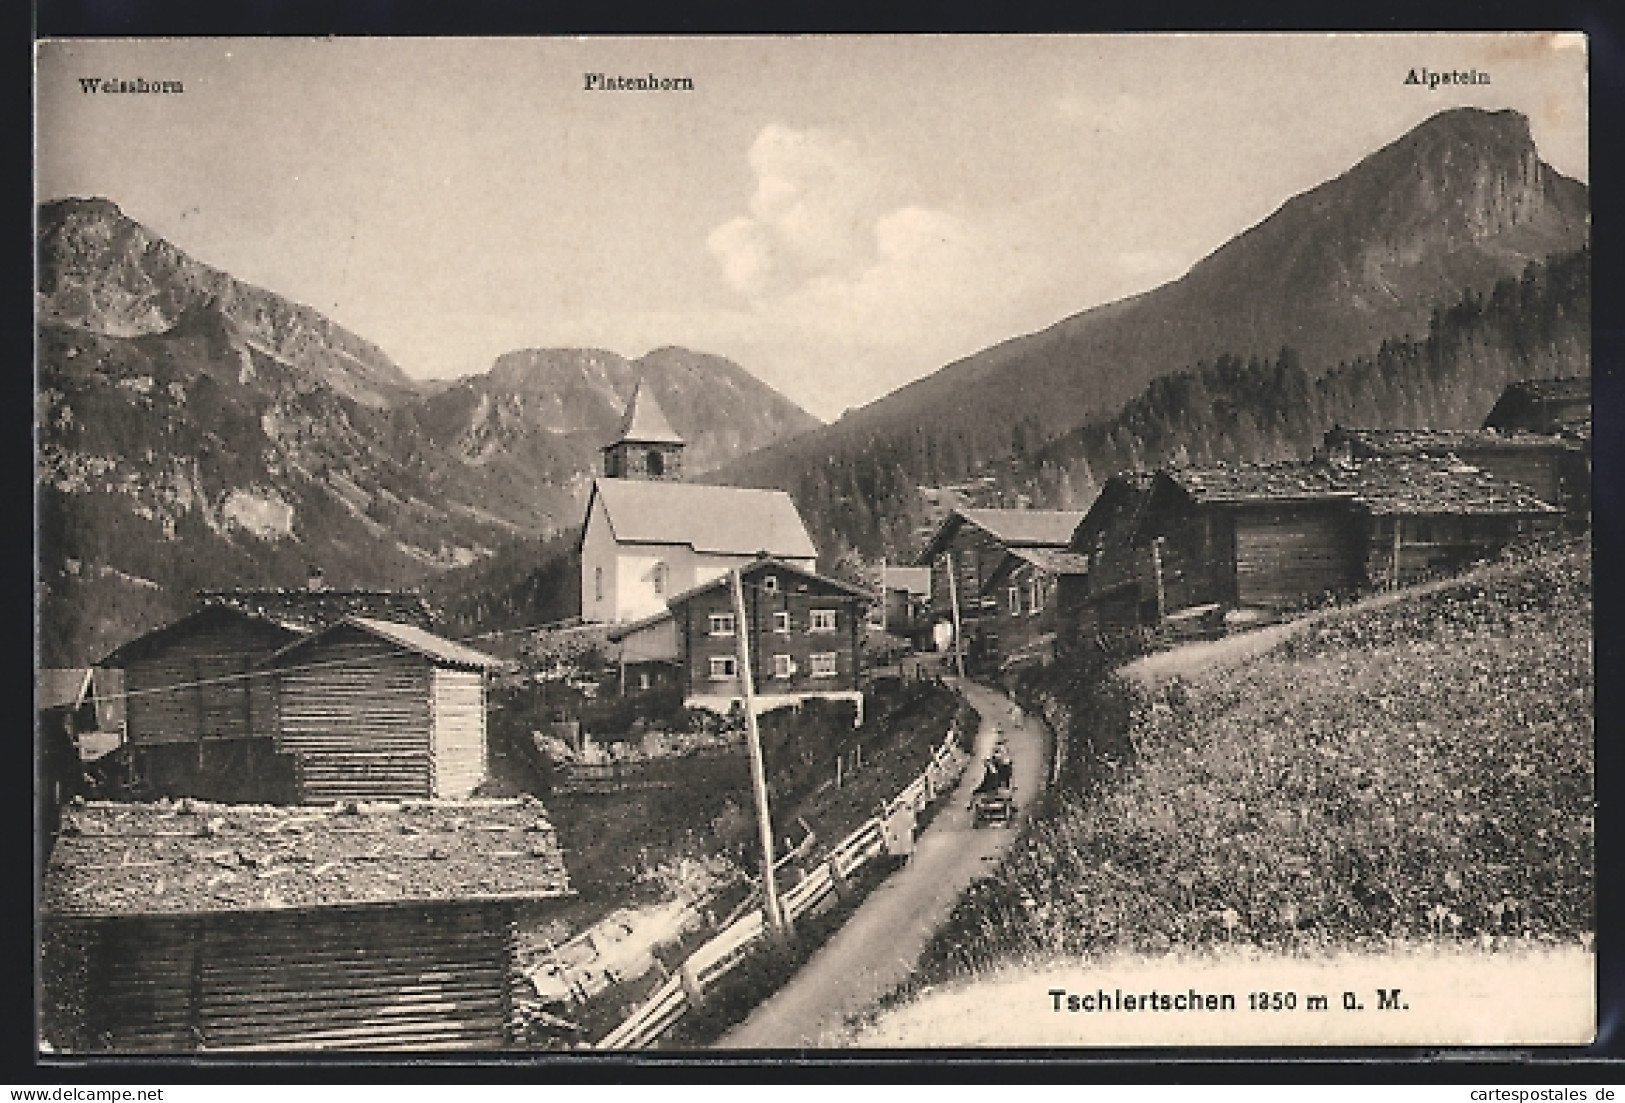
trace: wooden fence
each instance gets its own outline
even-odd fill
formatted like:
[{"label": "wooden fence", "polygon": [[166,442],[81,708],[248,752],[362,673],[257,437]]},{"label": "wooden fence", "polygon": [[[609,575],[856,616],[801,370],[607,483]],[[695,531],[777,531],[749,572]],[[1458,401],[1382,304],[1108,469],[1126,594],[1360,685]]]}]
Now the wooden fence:
[{"label": "wooden fence", "polygon": [[[954,730],[950,730],[925,770],[871,818],[827,851],[815,871],[779,896],[787,924],[811,911],[845,884],[852,874],[873,858],[885,852],[884,823],[907,806],[917,815],[937,796],[954,788],[968,756],[958,748]],[[641,1007],[596,1044],[599,1049],[645,1049],[666,1033],[706,991],[737,965],[769,932],[762,909],[746,913],[692,953],[675,974],[660,986]]]}]

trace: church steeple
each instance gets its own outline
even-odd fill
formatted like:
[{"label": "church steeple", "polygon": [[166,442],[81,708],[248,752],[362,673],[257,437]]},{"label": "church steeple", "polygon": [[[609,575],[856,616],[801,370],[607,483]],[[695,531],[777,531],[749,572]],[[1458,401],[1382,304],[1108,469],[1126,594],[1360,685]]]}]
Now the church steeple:
[{"label": "church steeple", "polygon": [[604,473],[609,478],[656,480],[676,480],[680,478],[684,441],[671,426],[652,393],[645,393],[641,379],[635,387],[626,409],[617,439],[602,449]]}]

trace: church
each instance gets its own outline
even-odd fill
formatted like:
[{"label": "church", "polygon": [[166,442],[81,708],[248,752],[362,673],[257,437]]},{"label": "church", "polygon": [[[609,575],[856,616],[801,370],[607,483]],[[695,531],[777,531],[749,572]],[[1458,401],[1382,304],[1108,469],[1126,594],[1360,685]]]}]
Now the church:
[{"label": "church", "polygon": [[603,476],[593,481],[578,549],[581,574],[581,620],[586,623],[623,624],[666,612],[668,599],[710,582],[766,556],[809,572],[816,567],[816,549],[791,498],[783,491],[682,483],[684,440],[671,425],[652,393],[640,381],[632,393],[616,439],[602,449]]}]

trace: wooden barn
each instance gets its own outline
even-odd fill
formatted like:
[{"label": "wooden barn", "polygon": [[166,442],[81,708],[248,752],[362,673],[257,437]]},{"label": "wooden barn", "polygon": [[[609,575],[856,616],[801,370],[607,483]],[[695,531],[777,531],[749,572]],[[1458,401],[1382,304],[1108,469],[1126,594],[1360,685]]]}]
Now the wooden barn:
[{"label": "wooden barn", "polygon": [[1082,620],[1085,625],[1103,633],[1133,628],[1156,617],[1154,584],[1151,589],[1151,607],[1147,616],[1141,580],[1152,579],[1148,546],[1137,538],[1140,520],[1154,480],[1151,472],[1129,472],[1111,476],[1075,530],[1068,550],[1083,557],[1088,571]]},{"label": "wooden barn", "polygon": [[276,707],[274,686],[260,665],[274,653],[308,633],[304,626],[225,604],[206,604],[196,612],[124,644],[102,660],[102,665],[124,670],[126,749],[134,790],[147,795],[195,796],[226,800],[291,800],[292,763],[275,753]]},{"label": "wooden barn", "polygon": [[1453,570],[1494,554],[1517,539],[1554,528],[1561,512],[1522,487],[1455,460],[1430,458],[1335,460],[1322,457],[1313,461],[1162,470],[1156,476],[1134,537],[1149,571],[1139,588],[1156,603],[1143,623],[1156,624],[1177,611],[1205,605],[1223,609],[1283,609],[1331,595],[1400,584]]},{"label": "wooden barn", "polygon": [[1020,548],[1011,550],[986,583],[981,596],[992,599],[992,606],[983,618],[989,655],[1007,663],[1049,654],[1047,647],[1061,626],[1077,620],[1087,600],[1089,571],[1087,558],[1079,554],[1045,548]]},{"label": "wooden barn", "polygon": [[1325,455],[1359,460],[1382,457],[1413,457],[1452,458],[1504,480],[1522,485],[1542,501],[1563,507],[1570,516],[1582,521],[1590,512],[1589,436],[1574,432],[1547,434],[1503,430],[1366,429],[1337,427],[1327,433],[1322,447]]},{"label": "wooden barn", "polygon": [[486,777],[486,675],[502,661],[412,626],[353,616],[283,647],[266,663],[276,689],[276,749],[297,759],[299,798],[307,804],[350,799],[469,796]]},{"label": "wooden barn", "polygon": [[294,761],[276,749],[277,717],[276,688],[264,665],[273,653],[349,615],[368,616],[426,629],[433,617],[422,596],[409,592],[330,589],[316,583],[305,589],[240,589],[199,591],[199,610],[123,644],[98,665],[123,671],[127,768],[133,793],[145,796],[192,796],[214,800],[283,802],[296,799]]},{"label": "wooden barn", "polygon": [[985,615],[996,611],[993,597],[983,597],[987,582],[1012,549],[1047,549],[1065,552],[1084,513],[1075,511],[957,508],[946,517],[916,560],[918,566],[932,567],[931,606],[937,621],[951,621],[956,598],[965,646],[973,658],[986,649],[986,631],[981,622]]},{"label": "wooden barn", "polygon": [[1558,434],[1567,429],[1583,426],[1589,427],[1592,419],[1592,387],[1588,376],[1513,382],[1507,386],[1484,422],[1484,427],[1505,432],[1523,431],[1539,434]]},{"label": "wooden barn", "polygon": [[66,810],[62,836],[48,865],[41,898],[41,1038],[60,1054],[122,1054],[236,1051],[503,1049],[511,1044],[517,970],[516,923],[525,910],[546,909],[572,892],[556,836],[542,803],[527,797],[509,801],[417,802],[318,809],[181,802],[150,804],[95,802]]}]

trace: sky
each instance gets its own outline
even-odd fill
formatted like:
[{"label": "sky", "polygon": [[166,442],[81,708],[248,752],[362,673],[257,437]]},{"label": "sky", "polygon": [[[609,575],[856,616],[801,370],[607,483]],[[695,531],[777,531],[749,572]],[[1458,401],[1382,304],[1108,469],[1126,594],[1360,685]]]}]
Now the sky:
[{"label": "sky", "polygon": [[[1586,42],[1576,35],[1399,34],[707,39],[218,39],[42,42],[36,56],[36,188],[39,199],[100,195],[198,260],[313,307],[376,344],[415,378],[483,373],[500,353],[523,347],[597,347],[633,357],[668,344],[724,355],[827,420],[980,349],[1168,281],[1298,193],[1338,174],[1436,112],[1461,105],[1523,111],[1545,161],[1587,181]],[[660,92],[586,90],[586,75],[689,78],[693,90]],[[174,95],[86,93],[83,77],[181,81]],[[1486,72],[1489,84],[1406,84],[1423,70]]]}]

